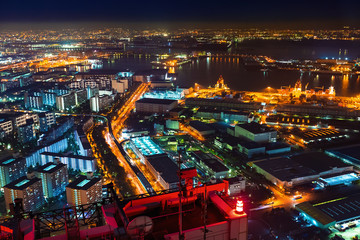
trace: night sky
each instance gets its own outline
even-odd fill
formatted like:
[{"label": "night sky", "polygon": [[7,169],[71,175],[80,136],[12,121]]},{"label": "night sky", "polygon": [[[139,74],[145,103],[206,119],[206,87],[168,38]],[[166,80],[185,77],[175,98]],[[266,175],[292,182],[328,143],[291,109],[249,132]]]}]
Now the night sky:
[{"label": "night sky", "polygon": [[201,22],[210,24],[214,23],[243,24],[247,25],[249,24],[285,26],[296,25],[302,27],[317,27],[349,25],[355,27],[360,27],[360,1],[343,1],[303,0],[299,1],[291,0],[286,1],[252,0],[221,1],[185,0],[179,1],[175,0],[171,1],[153,1],[149,0],[145,1],[133,0],[124,1],[120,0],[61,0],[63,1],[43,0],[2,0],[1,5],[0,21],[3,23],[8,22],[56,22],[65,21],[69,22],[86,21],[130,22],[137,21],[174,23],[175,22]]}]

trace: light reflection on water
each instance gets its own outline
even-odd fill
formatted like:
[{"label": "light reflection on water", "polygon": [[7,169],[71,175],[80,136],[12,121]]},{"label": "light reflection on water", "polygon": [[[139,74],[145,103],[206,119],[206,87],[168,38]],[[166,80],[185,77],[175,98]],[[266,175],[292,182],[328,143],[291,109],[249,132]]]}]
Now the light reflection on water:
[{"label": "light reflection on water", "polygon": [[[239,57],[213,57],[211,58],[204,58],[199,60],[195,60],[188,64],[182,65],[181,68],[176,68],[175,71],[178,74],[177,79],[177,84],[181,87],[191,87],[196,82],[203,86],[207,86],[215,84],[220,75],[222,75],[227,85],[234,90],[255,91],[259,91],[269,86],[273,88],[281,88],[281,86],[293,86],[297,80],[301,79],[304,86],[308,84],[307,89],[321,88],[328,89],[331,85],[335,87],[337,95],[342,96],[352,96],[360,94],[360,76],[352,75],[342,75],[318,74],[302,73],[298,71],[279,70],[267,71],[247,71],[244,67]],[[113,61],[104,61],[104,69],[130,69],[134,71],[152,68],[151,63],[154,59],[148,58],[141,58],[129,56],[125,56],[117,58]]]}]

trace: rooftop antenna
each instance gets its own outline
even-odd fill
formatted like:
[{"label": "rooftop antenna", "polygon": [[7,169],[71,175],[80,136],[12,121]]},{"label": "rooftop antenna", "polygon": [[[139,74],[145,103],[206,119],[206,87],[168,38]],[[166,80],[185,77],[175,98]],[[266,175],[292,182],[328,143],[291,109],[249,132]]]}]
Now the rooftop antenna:
[{"label": "rooftop antenna", "polygon": [[205,181],[204,185],[205,189],[204,193],[203,206],[203,222],[204,226],[203,233],[204,231],[203,239],[206,240],[206,235],[208,231],[209,233],[209,230],[207,228],[207,184]]},{"label": "rooftop antenna", "polygon": [[147,216],[138,216],[130,222],[127,226],[126,230],[129,235],[130,235],[131,239],[142,240],[146,237],[145,236],[149,234],[152,230],[153,226],[153,222],[151,218]]}]

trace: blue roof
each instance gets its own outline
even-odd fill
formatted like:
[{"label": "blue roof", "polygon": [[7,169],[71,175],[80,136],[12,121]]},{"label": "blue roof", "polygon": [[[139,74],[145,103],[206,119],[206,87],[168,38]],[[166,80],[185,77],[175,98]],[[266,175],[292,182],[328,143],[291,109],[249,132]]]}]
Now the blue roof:
[{"label": "blue roof", "polygon": [[28,183],[29,182],[31,181],[29,179],[25,179],[20,182],[14,185],[17,187],[23,186],[24,185]]},{"label": "blue roof", "polygon": [[149,136],[144,136],[146,137],[139,137],[130,139],[144,156],[148,156],[160,154],[164,153],[162,149],[156,144],[153,142]]}]

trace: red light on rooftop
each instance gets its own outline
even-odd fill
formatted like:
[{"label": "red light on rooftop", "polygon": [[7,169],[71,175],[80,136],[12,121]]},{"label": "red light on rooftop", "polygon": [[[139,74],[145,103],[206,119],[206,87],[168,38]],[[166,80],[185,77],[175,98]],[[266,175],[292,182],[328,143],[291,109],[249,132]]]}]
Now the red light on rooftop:
[{"label": "red light on rooftop", "polygon": [[242,214],[244,212],[243,207],[243,201],[241,200],[237,200],[235,212],[239,214]]}]

